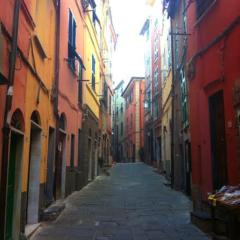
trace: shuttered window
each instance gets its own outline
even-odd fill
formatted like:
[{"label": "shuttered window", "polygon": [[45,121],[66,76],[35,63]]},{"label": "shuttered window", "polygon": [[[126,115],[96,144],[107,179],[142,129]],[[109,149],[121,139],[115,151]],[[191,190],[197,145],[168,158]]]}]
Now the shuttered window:
[{"label": "shuttered window", "polygon": [[69,9],[69,16],[68,39],[68,62],[71,69],[75,71],[75,59],[76,41],[76,22],[71,11]]},{"label": "shuttered window", "polygon": [[94,57],[92,54],[92,88],[95,92],[96,88],[95,90],[96,86],[96,80],[95,76],[96,70],[96,62]]},{"label": "shuttered window", "polygon": [[187,84],[184,72],[185,71],[181,70],[181,98],[182,112],[182,116],[183,126],[184,128],[188,126],[189,121],[188,116],[188,105],[187,88]]}]

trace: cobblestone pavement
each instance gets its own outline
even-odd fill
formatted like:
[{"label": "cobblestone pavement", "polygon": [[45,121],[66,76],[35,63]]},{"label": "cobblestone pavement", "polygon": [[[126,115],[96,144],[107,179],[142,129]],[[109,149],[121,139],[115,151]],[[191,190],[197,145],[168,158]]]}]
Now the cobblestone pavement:
[{"label": "cobblestone pavement", "polygon": [[154,172],[152,168],[140,163],[134,164],[118,164],[112,168],[110,176],[100,176],[96,180],[80,191],[76,192],[66,199],[66,208],[60,216],[55,222],[44,224],[42,228],[35,234],[34,240],[71,240],[155,240],[205,240],[210,239],[190,223],[190,218],[189,213],[191,209],[191,202],[182,193],[174,191],[164,185],[164,178],[160,175]]}]

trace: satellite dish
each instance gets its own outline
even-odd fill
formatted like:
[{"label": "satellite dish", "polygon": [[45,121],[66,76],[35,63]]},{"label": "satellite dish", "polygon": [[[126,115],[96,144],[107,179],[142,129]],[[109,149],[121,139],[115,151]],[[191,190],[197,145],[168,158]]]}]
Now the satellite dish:
[{"label": "satellite dish", "polygon": [[82,6],[84,11],[86,11],[86,10],[89,6],[89,0],[81,0]]}]

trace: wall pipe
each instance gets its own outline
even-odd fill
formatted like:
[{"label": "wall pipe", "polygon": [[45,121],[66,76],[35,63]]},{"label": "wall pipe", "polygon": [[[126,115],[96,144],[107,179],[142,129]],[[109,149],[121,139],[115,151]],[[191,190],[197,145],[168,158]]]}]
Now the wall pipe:
[{"label": "wall pipe", "polygon": [[[58,107],[59,103],[59,80],[60,76],[59,72],[60,66],[60,58],[59,60],[60,52],[60,35],[61,7],[61,0],[57,0],[55,1],[56,9],[56,38],[55,43],[56,41],[55,48],[55,88],[54,95],[55,93],[54,100],[54,113],[56,121],[55,141],[55,161],[60,158],[58,146],[59,144],[59,135],[60,119]],[[57,174],[59,174],[58,171],[56,161],[55,164],[55,169],[54,184],[54,188],[56,191],[57,178],[58,178]],[[56,200],[57,198],[57,192],[58,191],[54,192],[55,198]]]}]

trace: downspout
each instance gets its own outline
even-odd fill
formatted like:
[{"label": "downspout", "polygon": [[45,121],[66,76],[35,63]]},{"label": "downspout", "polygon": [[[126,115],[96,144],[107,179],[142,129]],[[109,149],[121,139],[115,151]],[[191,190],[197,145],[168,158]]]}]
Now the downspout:
[{"label": "downspout", "polygon": [[10,142],[10,115],[12,107],[13,89],[15,73],[16,60],[17,54],[17,49],[19,22],[19,18],[22,0],[16,0],[15,2],[12,27],[13,25],[12,33],[11,52],[9,62],[8,82],[7,89],[5,109],[4,115],[3,132],[3,142],[2,157],[1,174],[0,207],[1,211],[0,218],[0,239],[6,239],[6,227],[7,195],[8,173],[9,146],[10,147],[9,140]]},{"label": "downspout", "polygon": [[[171,38],[171,46],[172,70],[172,83],[171,87],[172,105],[172,113],[171,130],[171,187],[174,188],[174,159],[175,161],[174,154],[174,142],[175,120],[175,113],[174,109],[175,105],[175,83],[174,85],[175,77],[175,69],[174,52],[174,46],[173,39],[173,35],[174,34],[170,34]],[[171,18],[170,22],[171,26],[171,33],[173,32],[173,21]]]},{"label": "downspout", "polygon": [[[59,114],[58,110],[59,100],[58,96],[59,92],[59,77],[60,61],[59,57],[60,53],[60,20],[61,4],[61,0],[55,0],[56,10],[56,26],[55,53],[55,80],[54,99],[54,113],[56,121],[55,141],[55,161],[59,158],[59,151],[58,147],[59,143]],[[54,184],[56,184],[57,176],[55,174]],[[57,192],[53,193],[55,196],[55,200],[57,197]],[[55,173],[56,173],[56,166],[57,168],[56,162],[55,164]],[[53,188],[56,189],[56,186]]]}]

